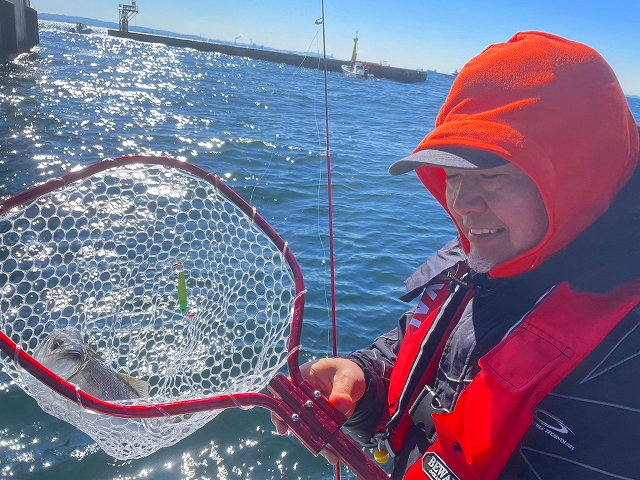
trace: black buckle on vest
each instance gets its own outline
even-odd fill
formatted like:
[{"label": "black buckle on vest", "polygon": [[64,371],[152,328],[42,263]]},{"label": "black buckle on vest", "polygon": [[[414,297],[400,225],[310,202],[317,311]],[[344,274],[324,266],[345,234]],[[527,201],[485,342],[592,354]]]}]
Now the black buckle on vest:
[{"label": "black buckle on vest", "polygon": [[421,427],[427,435],[427,440],[431,443],[435,443],[436,435],[435,426],[431,415],[434,413],[444,413],[449,412],[441,404],[434,390],[428,384],[422,390],[409,410],[409,414],[414,424]]},{"label": "black buckle on vest", "polygon": [[449,286],[451,292],[455,287],[456,284],[463,288],[469,290],[478,290],[478,287],[473,283],[462,280],[462,277],[469,276],[464,274],[460,277],[456,276],[453,272],[449,272],[448,275],[449,279],[452,281]]}]

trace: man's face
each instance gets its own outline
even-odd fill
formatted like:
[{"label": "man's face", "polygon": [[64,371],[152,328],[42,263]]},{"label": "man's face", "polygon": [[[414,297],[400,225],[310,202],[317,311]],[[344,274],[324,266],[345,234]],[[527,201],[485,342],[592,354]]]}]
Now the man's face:
[{"label": "man's face", "polygon": [[448,208],[470,245],[469,264],[476,272],[485,273],[495,266],[531,249],[543,239],[548,229],[548,216],[540,193],[533,180],[517,167],[510,163],[496,168],[481,170],[473,170],[446,168],[446,202]]}]

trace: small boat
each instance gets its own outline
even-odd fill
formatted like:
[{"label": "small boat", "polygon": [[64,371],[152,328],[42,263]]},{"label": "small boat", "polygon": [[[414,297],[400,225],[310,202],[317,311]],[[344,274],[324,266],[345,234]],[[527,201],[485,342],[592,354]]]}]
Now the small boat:
[{"label": "small boat", "polygon": [[341,66],[342,70],[344,74],[350,77],[357,78],[363,78],[365,79],[371,76],[370,67],[370,63],[356,62],[357,54],[357,47],[358,37],[356,31],[356,35],[354,39],[354,45],[351,58],[351,62],[349,64]]},{"label": "small boat", "polygon": [[73,33],[87,34],[92,32],[92,29],[90,28],[85,24],[81,22],[77,22],[74,26],[69,29],[70,32]]},{"label": "small boat", "polygon": [[355,62],[349,63],[351,64],[341,66],[342,70],[344,74],[350,77],[357,78],[367,78],[371,76],[370,69],[370,65],[367,63]]}]

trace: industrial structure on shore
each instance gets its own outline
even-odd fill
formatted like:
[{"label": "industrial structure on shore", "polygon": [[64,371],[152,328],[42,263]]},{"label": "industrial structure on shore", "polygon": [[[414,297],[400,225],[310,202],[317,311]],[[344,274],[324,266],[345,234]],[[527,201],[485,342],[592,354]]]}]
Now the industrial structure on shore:
[{"label": "industrial structure on shore", "polygon": [[[138,12],[135,0],[133,0],[131,5],[120,5],[120,30],[108,30],[108,34],[115,37],[124,38],[140,41],[184,48],[191,48],[202,51],[215,52],[235,56],[321,70],[325,68],[324,60],[318,57],[284,52],[194,40],[143,33],[128,32],[128,25],[129,19]],[[393,80],[405,83],[412,83],[425,82],[427,78],[427,72],[422,70],[415,70],[393,67],[373,62],[367,62],[368,72],[372,77]],[[327,59],[327,71],[343,72],[342,65],[349,66],[354,62],[334,59]]]},{"label": "industrial structure on shore", "polygon": [[38,21],[37,12],[30,7],[30,0],[0,0],[0,63],[9,62],[19,54],[28,52],[39,43]]},{"label": "industrial structure on shore", "polygon": [[132,5],[122,4],[119,5],[119,30],[123,32],[128,32],[129,21],[138,13],[137,5],[136,4],[136,0],[132,0]]}]

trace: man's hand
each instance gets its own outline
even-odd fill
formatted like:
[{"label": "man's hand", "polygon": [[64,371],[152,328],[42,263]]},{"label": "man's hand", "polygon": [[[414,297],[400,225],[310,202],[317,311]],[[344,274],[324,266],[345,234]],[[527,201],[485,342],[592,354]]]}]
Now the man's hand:
[{"label": "man's hand", "polygon": [[[355,409],[356,403],[364,394],[366,387],[365,377],[361,368],[355,363],[349,360],[341,358],[326,358],[304,364],[299,368],[303,378],[309,382],[313,387],[321,392],[337,410],[344,414],[347,418],[351,417]],[[288,430],[287,425],[279,418],[271,412],[271,419],[279,435],[284,435]],[[339,458],[326,447],[321,453],[331,464],[336,464]]]}]

